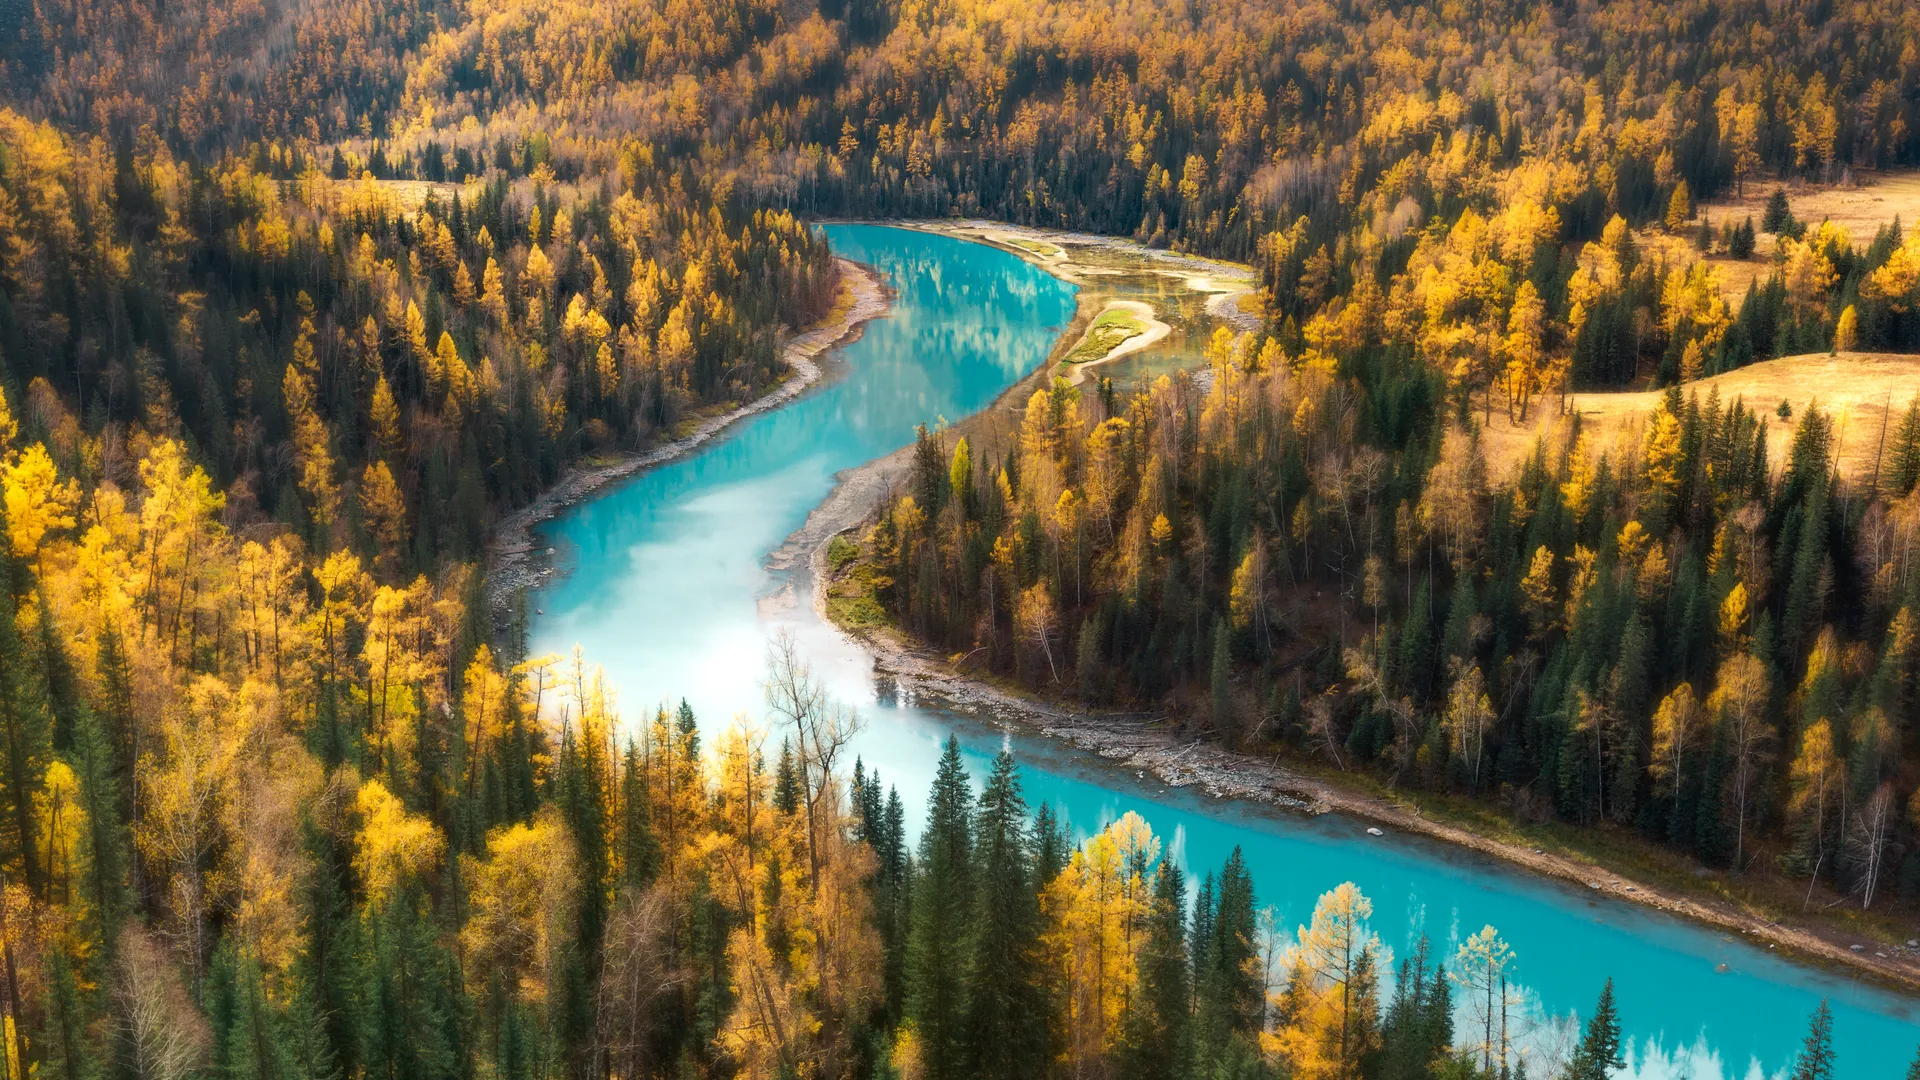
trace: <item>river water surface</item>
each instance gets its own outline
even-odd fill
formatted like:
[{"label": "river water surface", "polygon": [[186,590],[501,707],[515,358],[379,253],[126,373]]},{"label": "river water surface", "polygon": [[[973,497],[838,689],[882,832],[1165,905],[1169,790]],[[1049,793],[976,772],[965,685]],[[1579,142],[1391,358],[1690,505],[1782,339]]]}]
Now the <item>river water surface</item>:
[{"label": "river water surface", "polygon": [[957,735],[977,779],[1003,744],[1019,756],[1029,803],[1049,802],[1081,837],[1129,809],[1142,813],[1192,879],[1219,867],[1236,845],[1244,849],[1262,905],[1288,930],[1306,920],[1319,893],[1351,879],[1374,901],[1373,930],[1399,956],[1422,929],[1444,954],[1484,925],[1495,925],[1516,953],[1526,1044],[1543,1055],[1565,1039],[1570,1016],[1590,1010],[1605,977],[1614,978],[1634,1077],[1728,1078],[1776,1075],[1788,1065],[1819,999],[1831,999],[1841,1076],[1899,1078],[1920,1042],[1920,1006],[1847,976],[1796,964],[1741,940],[1418,838],[1369,836],[1360,824],[1333,814],[1311,818],[1164,786],[1040,738],[1017,734],[877,688],[868,656],[822,623],[766,559],[831,491],[837,474],[910,443],[914,424],[976,413],[1042,361],[1076,309],[1073,287],[1001,250],[931,233],[866,225],[832,225],[825,228],[838,253],[878,269],[899,293],[892,312],[839,353],[822,384],[786,407],[746,419],[693,455],[644,473],[567,512],[544,529],[565,570],[531,598],[533,652],[568,652],[578,643],[617,688],[630,722],[663,700],[687,699],[711,734],[736,712],[764,713],[759,678],[770,634],[783,626],[836,695],[865,717],[856,750],[900,792],[916,829],[941,741]]}]

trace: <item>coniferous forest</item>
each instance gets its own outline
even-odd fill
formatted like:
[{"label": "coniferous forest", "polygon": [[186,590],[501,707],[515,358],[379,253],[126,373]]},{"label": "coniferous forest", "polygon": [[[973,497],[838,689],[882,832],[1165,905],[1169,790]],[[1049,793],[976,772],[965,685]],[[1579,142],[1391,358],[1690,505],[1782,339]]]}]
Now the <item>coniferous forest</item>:
[{"label": "coniferous forest", "polygon": [[[973,217],[1105,234],[1258,268],[1258,331],[1215,338],[1205,371],[1138,386],[1043,387],[1004,446],[923,432],[910,478],[842,554],[900,630],[945,651],[979,650],[993,676],[1092,707],[1162,708],[1191,734],[1537,820],[1633,836],[1732,875],[1778,875],[1867,914],[1920,912],[1920,399],[1899,401],[1869,470],[1843,464],[1844,422],[1816,408],[1779,416],[1689,385],[1776,356],[1920,351],[1920,223],[1804,220],[1805,194],[1920,167],[1920,8],[1900,0],[1503,3],[871,0],[0,0],[0,1054],[6,1080],[646,1080],[650,1078],[1463,1078],[1525,1075],[1504,1021],[1511,950],[1489,926],[1458,944],[1386,950],[1361,890],[1333,881],[1297,934],[1272,934],[1241,856],[1187,875],[1137,815],[1074,838],[1005,755],[976,783],[949,742],[916,836],[894,784],[844,753],[855,724],[785,642],[738,667],[768,688],[766,714],[727,721],[674,708],[621,713],[591,658],[529,656],[522,622],[495,623],[485,583],[489,530],[585,460],[651,447],[783,380],[782,342],[834,315],[844,282],[817,219]],[[1568,433],[1497,469],[1480,433],[1588,390],[1664,389],[1631,446]],[[1624,1064],[1613,986],[1603,978],[1555,1076],[1601,1079]],[[1796,1080],[1842,1076],[1823,1005],[1792,1068]],[[1757,217],[1699,212],[1753,191],[1774,196]]]}]

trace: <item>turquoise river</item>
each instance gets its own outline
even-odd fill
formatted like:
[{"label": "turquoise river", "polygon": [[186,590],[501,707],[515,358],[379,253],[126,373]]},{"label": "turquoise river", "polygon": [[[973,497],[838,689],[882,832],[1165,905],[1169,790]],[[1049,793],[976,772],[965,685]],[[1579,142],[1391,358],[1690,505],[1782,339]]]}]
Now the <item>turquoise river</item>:
[{"label": "turquoise river", "polygon": [[767,558],[833,490],[836,475],[910,443],[915,423],[976,413],[1041,362],[1076,309],[1073,287],[999,249],[908,229],[835,224],[825,228],[839,253],[878,269],[898,293],[892,311],[835,355],[821,384],[783,408],[750,417],[687,457],[644,473],[567,512],[544,529],[563,570],[530,599],[534,653],[584,648],[589,662],[604,667],[630,719],[664,700],[686,697],[711,732],[737,712],[764,712],[759,677],[770,634],[784,626],[831,690],[865,717],[856,748],[916,812],[926,793],[940,742],[957,735],[977,778],[1002,745],[1020,758],[1027,799],[1051,804],[1081,837],[1129,809],[1141,813],[1191,876],[1218,868],[1236,844],[1245,851],[1262,904],[1289,930],[1306,919],[1318,894],[1349,879],[1374,901],[1373,928],[1397,955],[1422,928],[1446,952],[1484,925],[1493,924],[1516,952],[1527,1046],[1545,1056],[1564,1043],[1570,1018],[1590,1009],[1606,976],[1615,979],[1635,1077],[1742,1078],[1777,1075],[1790,1063],[1810,1013],[1823,997],[1831,1000],[1841,1076],[1895,1080],[1920,1044],[1920,1004],[1837,973],[1800,965],[1740,939],[1424,840],[1394,835],[1371,837],[1360,823],[1334,815],[1310,817],[1163,786],[1057,744],[907,698],[876,682],[868,655],[815,618],[810,601]]}]

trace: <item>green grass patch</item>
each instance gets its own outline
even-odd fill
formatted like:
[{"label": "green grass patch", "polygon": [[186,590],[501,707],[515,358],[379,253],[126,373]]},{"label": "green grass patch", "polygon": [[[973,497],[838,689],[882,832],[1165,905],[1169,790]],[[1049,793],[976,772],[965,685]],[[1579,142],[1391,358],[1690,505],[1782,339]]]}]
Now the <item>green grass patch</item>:
[{"label": "green grass patch", "polygon": [[832,595],[827,598],[828,615],[839,626],[850,629],[870,629],[887,625],[888,619],[885,610],[872,596],[863,594],[851,596]]},{"label": "green grass patch", "polygon": [[830,540],[827,551],[828,567],[836,573],[843,569],[847,564],[860,555],[860,547],[845,537],[837,535]]},{"label": "green grass patch", "polygon": [[1056,257],[1062,254],[1062,249],[1055,245],[1042,241],[1020,238],[1010,238],[1010,243],[1022,249],[1043,257],[1050,258]]},{"label": "green grass patch", "polygon": [[1115,309],[1103,313],[1095,319],[1084,338],[1066,358],[1067,362],[1076,364],[1102,359],[1113,349],[1128,340],[1145,333],[1147,327],[1143,321],[1128,311]]}]

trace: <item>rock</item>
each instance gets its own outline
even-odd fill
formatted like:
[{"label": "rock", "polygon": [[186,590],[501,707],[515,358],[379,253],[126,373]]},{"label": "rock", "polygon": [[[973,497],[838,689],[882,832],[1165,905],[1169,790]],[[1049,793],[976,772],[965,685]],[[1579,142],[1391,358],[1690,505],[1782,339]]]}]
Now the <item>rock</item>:
[{"label": "rock", "polygon": [[1850,951],[1859,952],[1864,951],[1864,947],[1859,944],[1854,944],[1849,946]]}]

